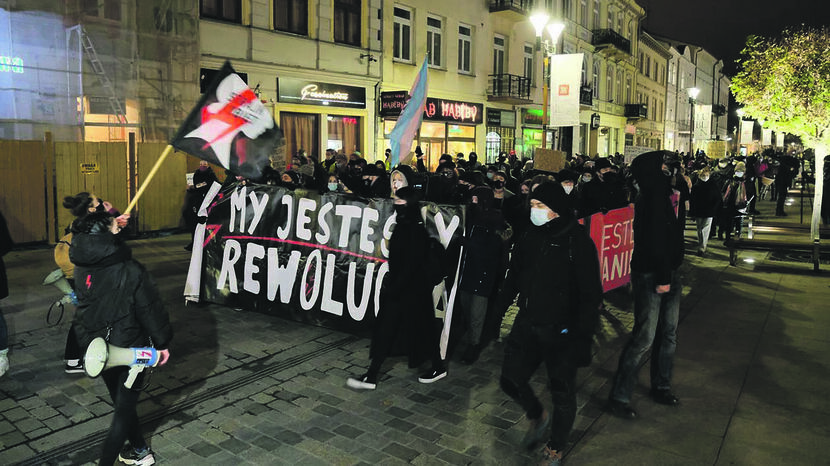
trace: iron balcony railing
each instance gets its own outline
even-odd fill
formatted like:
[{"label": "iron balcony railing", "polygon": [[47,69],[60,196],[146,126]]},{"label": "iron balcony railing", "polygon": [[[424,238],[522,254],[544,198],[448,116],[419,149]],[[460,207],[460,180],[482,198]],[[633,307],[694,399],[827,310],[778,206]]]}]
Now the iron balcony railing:
[{"label": "iron balcony railing", "polygon": [[593,90],[591,87],[583,86],[580,89],[579,102],[581,105],[592,106],[593,104]]},{"label": "iron balcony railing", "polygon": [[532,11],[535,4],[535,0],[490,0],[489,12],[492,12],[507,11],[507,10],[528,13]]},{"label": "iron balcony railing", "polygon": [[618,33],[611,29],[596,29],[592,31],[592,39],[591,43],[596,47],[606,46],[610,45],[630,55],[631,53],[631,43],[629,39],[627,39]]},{"label": "iron balcony railing", "polygon": [[644,104],[625,104],[624,116],[627,118],[647,118],[647,106]]},{"label": "iron balcony railing", "polygon": [[495,97],[510,98],[528,100],[530,99],[530,90],[531,86],[530,79],[526,77],[510,74],[491,74],[489,77],[489,84],[488,95]]}]

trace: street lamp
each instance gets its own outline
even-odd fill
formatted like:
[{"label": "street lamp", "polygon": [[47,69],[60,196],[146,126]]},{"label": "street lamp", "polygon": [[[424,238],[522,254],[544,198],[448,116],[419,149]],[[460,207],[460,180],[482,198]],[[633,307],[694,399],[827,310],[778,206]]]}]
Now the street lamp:
[{"label": "street lamp", "polygon": [[741,153],[741,140],[742,130],[743,118],[745,111],[741,108],[735,111],[739,118],[737,130],[737,153]]},{"label": "street lamp", "polygon": [[694,121],[694,108],[696,101],[697,96],[699,95],[700,89],[693,87],[687,90],[689,99],[690,109],[690,124],[689,147],[689,154],[692,154],[693,150],[693,143]]},{"label": "street lamp", "polygon": [[[539,51],[544,47],[543,54],[543,123],[542,125],[543,133],[541,149],[546,148],[548,117],[549,83],[550,77],[549,63],[550,56],[556,54],[556,45],[561,34],[565,27],[564,23],[557,21],[550,21],[549,15],[543,11],[538,11],[531,16],[530,20],[536,32],[536,50]],[[543,38],[543,34],[546,29],[551,39]]]}]

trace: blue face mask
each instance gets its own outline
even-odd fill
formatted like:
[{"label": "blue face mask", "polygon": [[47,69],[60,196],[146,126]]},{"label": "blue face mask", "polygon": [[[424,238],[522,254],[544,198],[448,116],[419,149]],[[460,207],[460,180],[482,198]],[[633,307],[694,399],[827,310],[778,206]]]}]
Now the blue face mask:
[{"label": "blue face mask", "polygon": [[543,208],[530,208],[530,219],[533,224],[537,226],[541,226],[545,224],[551,220],[548,217],[548,210]]},{"label": "blue face mask", "polygon": [[338,183],[328,183],[327,186],[329,191],[337,191],[338,187]]}]

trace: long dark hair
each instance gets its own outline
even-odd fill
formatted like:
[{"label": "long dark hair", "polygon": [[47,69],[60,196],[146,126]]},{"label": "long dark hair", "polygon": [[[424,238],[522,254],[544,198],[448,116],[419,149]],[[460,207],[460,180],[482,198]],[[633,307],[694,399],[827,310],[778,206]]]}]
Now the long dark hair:
[{"label": "long dark hair", "polygon": [[86,215],[90,206],[92,205],[93,199],[89,192],[81,192],[73,196],[65,196],[62,204],[64,208],[68,209],[75,217],[80,217]]}]

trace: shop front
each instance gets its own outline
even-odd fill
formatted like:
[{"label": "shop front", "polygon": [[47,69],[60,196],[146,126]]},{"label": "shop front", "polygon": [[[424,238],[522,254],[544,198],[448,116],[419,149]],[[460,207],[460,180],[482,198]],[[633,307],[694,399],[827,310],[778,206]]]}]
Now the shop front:
[{"label": "shop front", "polygon": [[496,162],[499,153],[514,150],[515,146],[515,140],[516,124],[515,111],[511,110],[506,110],[491,108],[487,108],[486,119],[485,151],[487,164]]},{"label": "shop front", "polygon": [[[446,153],[454,155],[460,152],[466,155],[476,150],[477,126],[483,124],[483,104],[464,102],[428,97],[425,108],[423,121],[420,128],[420,132],[413,143],[412,150],[419,145],[426,157],[425,163],[430,170],[434,171],[441,155]],[[383,119],[383,137],[388,140],[389,135],[394,127],[408,96],[407,91],[394,91],[380,93],[380,115]]]},{"label": "shop front", "polygon": [[[537,147],[542,147],[543,129],[543,111],[540,109],[521,109],[521,134],[516,143],[516,148],[517,156],[521,158],[532,158]],[[545,147],[553,149],[555,129],[549,127],[547,130],[547,139]]]},{"label": "shop front", "polygon": [[287,160],[301,149],[320,160],[327,148],[350,154],[357,152],[365,154],[367,135],[368,112],[366,108],[366,88],[362,87],[283,77],[278,77],[277,82],[278,104],[275,109],[275,116],[285,136]]}]

